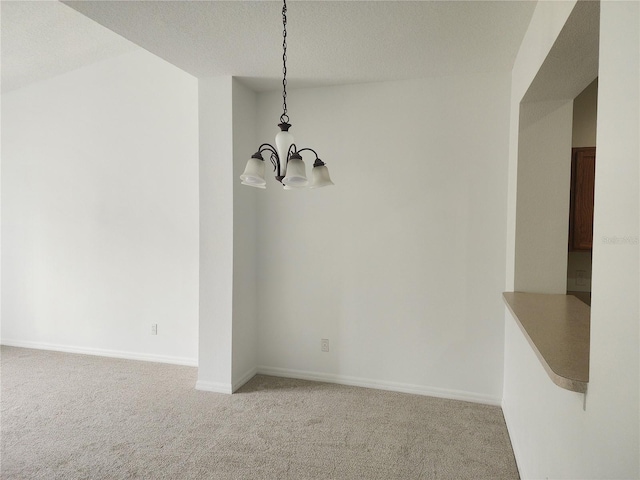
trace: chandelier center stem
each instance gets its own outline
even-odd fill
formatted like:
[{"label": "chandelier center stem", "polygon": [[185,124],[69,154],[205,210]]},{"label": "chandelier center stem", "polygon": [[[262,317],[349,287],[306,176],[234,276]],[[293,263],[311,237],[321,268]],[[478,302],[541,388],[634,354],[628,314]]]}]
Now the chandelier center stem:
[{"label": "chandelier center stem", "polygon": [[283,79],[282,83],[283,87],[283,113],[280,118],[281,123],[289,123],[289,118],[287,114],[287,105],[286,101],[287,93],[286,89],[287,85],[287,68],[286,64],[287,58],[287,31],[286,27],[287,23],[287,17],[286,15],[287,11],[286,0],[283,0],[282,16],[283,24],[283,53],[282,57],[283,63]]}]

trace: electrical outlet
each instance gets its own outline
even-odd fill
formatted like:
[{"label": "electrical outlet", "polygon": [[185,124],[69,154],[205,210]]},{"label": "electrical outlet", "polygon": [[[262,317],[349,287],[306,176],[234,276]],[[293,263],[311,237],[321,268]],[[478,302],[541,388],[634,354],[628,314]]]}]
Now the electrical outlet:
[{"label": "electrical outlet", "polygon": [[579,286],[587,286],[588,284],[588,279],[587,272],[584,270],[577,270],[576,273],[576,285]]},{"label": "electrical outlet", "polygon": [[151,334],[153,335],[157,335],[157,324],[152,324],[151,329]]},{"label": "electrical outlet", "polygon": [[324,352],[328,352],[330,351],[329,346],[329,339],[321,339],[321,351]]}]

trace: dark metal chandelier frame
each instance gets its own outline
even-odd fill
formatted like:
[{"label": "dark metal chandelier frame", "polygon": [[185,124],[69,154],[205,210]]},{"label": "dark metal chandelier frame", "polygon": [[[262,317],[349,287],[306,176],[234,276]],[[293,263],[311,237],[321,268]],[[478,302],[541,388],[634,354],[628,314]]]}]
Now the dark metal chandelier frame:
[{"label": "dark metal chandelier frame", "polygon": [[251,157],[241,178],[243,184],[260,188],[265,188],[264,171],[264,161],[263,152],[269,152],[269,158],[274,170],[276,180],[284,185],[285,189],[305,187],[308,182],[301,153],[307,151],[316,155],[313,167],[311,188],[333,185],[330,179],[329,174],[324,162],[320,159],[316,151],[307,147],[298,149],[289,130],[291,126],[287,110],[287,9],[286,0],[283,0],[282,16],[283,30],[282,57],[283,67],[282,71],[283,75],[282,85],[283,89],[283,111],[278,125],[280,131],[276,137],[276,147],[264,142]]}]

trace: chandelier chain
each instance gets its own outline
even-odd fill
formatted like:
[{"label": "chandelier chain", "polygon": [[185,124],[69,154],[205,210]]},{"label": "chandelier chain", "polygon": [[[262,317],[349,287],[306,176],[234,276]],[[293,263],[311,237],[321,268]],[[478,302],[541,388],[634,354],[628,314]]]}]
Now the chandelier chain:
[{"label": "chandelier chain", "polygon": [[289,118],[287,114],[287,105],[286,100],[287,94],[286,90],[287,84],[287,68],[286,64],[287,58],[287,32],[286,27],[287,23],[287,19],[286,15],[287,11],[286,0],[283,0],[282,16],[283,22],[283,57],[282,55],[283,62],[283,82],[282,80],[283,88],[283,113],[280,118],[282,123],[289,123]]},{"label": "chandelier chain", "polygon": [[276,136],[275,147],[269,143],[263,143],[248,161],[244,172],[240,177],[242,184],[259,188],[266,188],[266,182],[264,178],[265,163],[264,152],[269,152],[269,159],[276,174],[275,178],[287,189],[303,187],[307,185],[308,181],[305,170],[305,166],[301,153],[310,152],[316,156],[313,165],[313,173],[310,188],[315,188],[333,185],[325,164],[318,156],[315,150],[311,148],[298,148],[289,131],[290,125],[287,110],[287,7],[286,0],[282,0],[282,22],[283,28],[282,33],[283,37],[282,44],[282,71],[283,75],[282,82],[282,102],[283,112],[280,118],[280,131]]}]

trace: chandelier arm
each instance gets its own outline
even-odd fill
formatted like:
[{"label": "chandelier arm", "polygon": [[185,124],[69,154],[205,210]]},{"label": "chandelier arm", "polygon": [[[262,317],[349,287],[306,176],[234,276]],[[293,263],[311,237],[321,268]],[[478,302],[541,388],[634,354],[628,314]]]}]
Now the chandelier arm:
[{"label": "chandelier arm", "polygon": [[276,154],[272,153],[270,156],[270,160],[273,166],[273,171],[277,173],[277,175],[280,175],[280,163]]},{"label": "chandelier arm", "polygon": [[297,151],[299,153],[306,150],[309,151],[313,152],[315,156],[316,157],[314,162],[313,167],[320,167],[326,165],[319,157],[316,151],[311,148],[306,147]]},{"label": "chandelier arm", "polygon": [[259,153],[262,154],[262,152],[267,151],[271,152],[271,154],[275,154],[277,158],[277,155],[278,157],[276,149],[270,144],[268,143],[264,143],[262,144],[261,144],[258,150]]},{"label": "chandelier arm", "polygon": [[313,152],[316,158],[316,160],[320,158],[319,157],[316,151],[311,148],[307,147],[306,147],[296,151],[298,152],[296,153],[300,153],[304,151],[309,151]]},{"label": "chandelier arm", "polygon": [[297,147],[295,143],[292,143],[289,147],[287,154],[287,158],[285,164],[287,164],[290,157],[292,153],[296,153],[298,152]]},{"label": "chandelier arm", "polygon": [[[282,173],[286,168],[287,160],[283,161],[280,159],[276,149],[272,145],[268,143],[262,143],[259,148],[258,153],[261,154],[265,151],[270,152],[270,160],[274,168],[274,172],[276,172],[276,178],[280,181],[283,177]],[[291,153],[296,151],[296,145],[292,144],[289,148],[287,155],[287,159]]]}]

